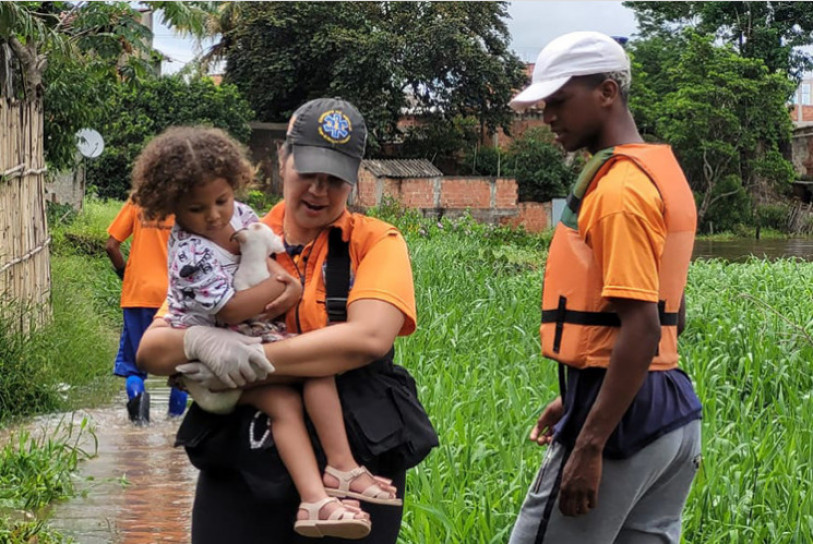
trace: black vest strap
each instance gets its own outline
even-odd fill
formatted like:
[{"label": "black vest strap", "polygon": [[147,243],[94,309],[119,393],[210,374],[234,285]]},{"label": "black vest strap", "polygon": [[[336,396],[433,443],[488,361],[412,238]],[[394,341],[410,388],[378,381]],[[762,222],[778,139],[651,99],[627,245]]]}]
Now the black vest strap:
[{"label": "black vest strap", "polygon": [[334,227],[330,230],[329,237],[326,275],[325,279],[326,297],[325,303],[329,323],[345,322],[347,318],[347,299],[350,287],[351,262],[349,252],[349,244],[342,240],[342,232],[340,228]]},{"label": "black vest strap", "polygon": [[[542,323],[567,323],[588,326],[597,326],[620,327],[621,323],[617,314],[613,312],[590,312],[578,311],[567,309],[563,311],[557,308],[550,310],[543,310],[542,315]],[[663,311],[659,311],[660,326],[677,326],[678,320],[678,313],[672,313]]]}]

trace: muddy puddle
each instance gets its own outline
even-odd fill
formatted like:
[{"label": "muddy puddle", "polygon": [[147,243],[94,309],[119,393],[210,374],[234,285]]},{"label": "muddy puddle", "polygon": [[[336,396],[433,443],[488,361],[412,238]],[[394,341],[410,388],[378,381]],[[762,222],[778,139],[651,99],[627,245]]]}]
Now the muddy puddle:
[{"label": "muddy puddle", "polygon": [[[190,516],[197,470],[190,465],[183,450],[172,447],[180,420],[167,418],[168,391],[163,378],[146,381],[151,397],[151,424],[139,428],[129,422],[125,408],[126,397],[123,389],[112,406],[79,412],[68,416],[40,418],[25,426],[31,434],[38,437],[54,426],[72,419],[76,426],[86,416],[95,433],[98,449],[96,456],[80,463],[77,484],[78,495],[72,499],[52,506],[47,524],[80,544],[112,544],[185,543],[190,539]],[[79,443],[87,450],[93,451],[94,441],[86,432],[85,439]]]}]

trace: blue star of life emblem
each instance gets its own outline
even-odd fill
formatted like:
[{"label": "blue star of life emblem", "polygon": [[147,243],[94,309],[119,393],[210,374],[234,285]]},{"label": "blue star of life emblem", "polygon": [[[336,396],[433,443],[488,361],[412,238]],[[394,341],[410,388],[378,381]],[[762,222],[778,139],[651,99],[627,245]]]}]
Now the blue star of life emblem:
[{"label": "blue star of life emblem", "polygon": [[352,128],[350,121],[346,115],[340,111],[336,110],[331,110],[324,113],[320,118],[321,125],[319,131],[323,138],[334,144],[341,143],[345,143],[349,141]]}]

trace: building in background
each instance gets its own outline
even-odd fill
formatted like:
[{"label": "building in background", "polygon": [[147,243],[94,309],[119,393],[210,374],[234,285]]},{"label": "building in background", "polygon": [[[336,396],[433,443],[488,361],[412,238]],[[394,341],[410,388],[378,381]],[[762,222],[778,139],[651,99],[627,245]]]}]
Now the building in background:
[{"label": "building in background", "polygon": [[809,76],[801,81],[792,99],[791,119],[796,126],[803,126],[807,124],[813,124],[813,77]]}]

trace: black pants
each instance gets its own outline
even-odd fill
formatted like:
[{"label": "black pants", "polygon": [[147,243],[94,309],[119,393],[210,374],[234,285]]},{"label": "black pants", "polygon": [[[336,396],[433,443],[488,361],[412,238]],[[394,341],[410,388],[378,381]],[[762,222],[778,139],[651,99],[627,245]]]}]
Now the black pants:
[{"label": "black pants", "polygon": [[[243,544],[314,544],[314,539],[298,536],[293,530],[299,499],[286,502],[262,502],[254,498],[242,479],[232,473],[225,474],[201,471],[198,480],[192,518],[192,544],[220,544],[232,542]],[[402,507],[375,505],[362,502],[362,508],[371,515],[372,531],[367,538],[352,541],[332,538],[317,539],[319,544],[336,544],[353,542],[363,544],[396,544],[401,523]],[[406,475],[405,470],[392,475],[383,470],[379,475],[393,479],[393,485],[397,487],[399,497],[403,497]]]}]

